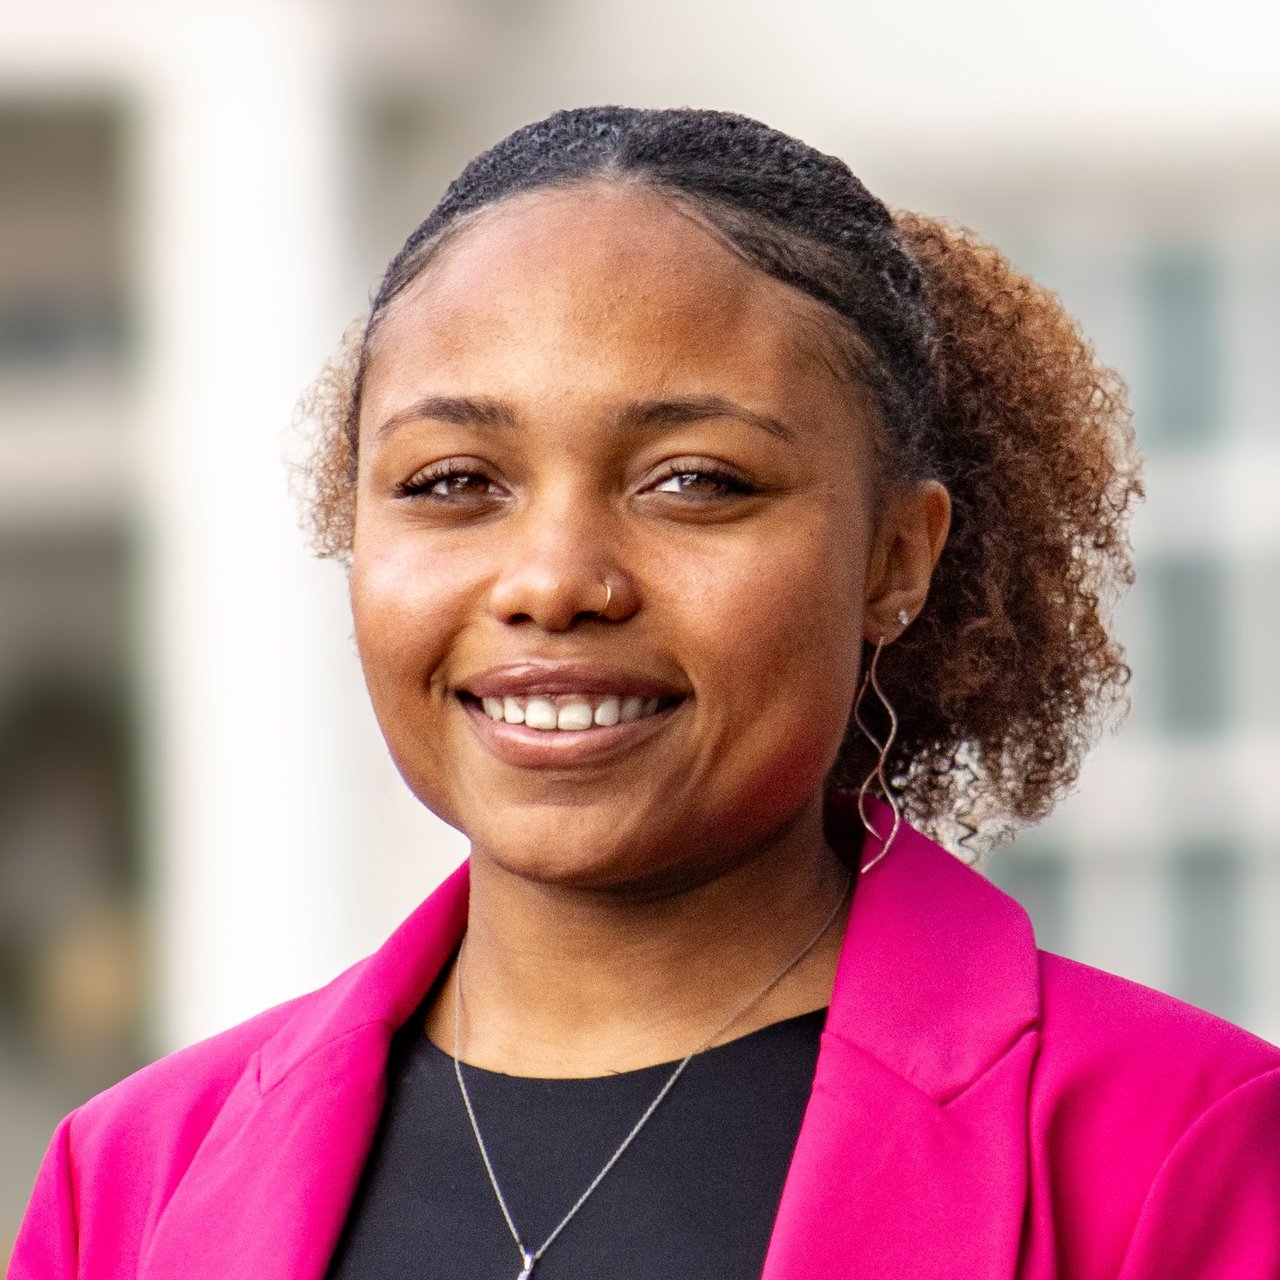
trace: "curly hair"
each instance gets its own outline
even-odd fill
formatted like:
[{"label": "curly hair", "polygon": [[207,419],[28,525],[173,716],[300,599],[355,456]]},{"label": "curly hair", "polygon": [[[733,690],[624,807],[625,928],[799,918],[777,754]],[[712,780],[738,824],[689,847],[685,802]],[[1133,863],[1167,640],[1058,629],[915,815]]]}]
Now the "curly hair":
[{"label": "curly hair", "polygon": [[[878,423],[878,446],[891,483],[939,479],[952,495],[953,522],[925,607],[901,639],[882,653],[879,679],[900,720],[886,770],[907,818],[942,842],[963,846],[977,833],[991,841],[1044,816],[1077,778],[1082,757],[1103,727],[1124,713],[1129,669],[1108,625],[1111,606],[1133,577],[1127,534],[1129,511],[1143,491],[1124,384],[1096,355],[1060,302],[970,231],[913,212],[892,213],[838,160],[747,117],[708,110],[644,110],[609,106],[563,111],[516,131],[470,162],[388,266],[366,319],[357,322],[300,406],[312,435],[299,475],[304,511],[317,554],[348,560],[352,542],[361,389],[371,341],[389,305],[481,210],[524,192],[600,181],[641,183],[685,207],[747,263],[823,304],[850,376],[870,393]],[[876,761],[866,737],[851,727],[840,750],[831,785],[857,785]]]}]

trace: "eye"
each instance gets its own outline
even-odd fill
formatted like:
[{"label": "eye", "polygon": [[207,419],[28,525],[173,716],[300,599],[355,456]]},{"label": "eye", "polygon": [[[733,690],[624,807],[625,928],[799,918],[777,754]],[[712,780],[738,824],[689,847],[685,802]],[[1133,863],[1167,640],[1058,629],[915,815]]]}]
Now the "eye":
[{"label": "eye", "polygon": [[423,468],[396,486],[396,496],[407,498],[419,497],[444,502],[453,502],[498,497],[503,492],[495,481],[472,461],[444,460]]},{"label": "eye", "polygon": [[757,486],[740,474],[718,465],[698,462],[679,461],[667,466],[661,476],[649,488],[650,492],[676,495],[695,498],[715,498],[751,495],[759,491]]}]

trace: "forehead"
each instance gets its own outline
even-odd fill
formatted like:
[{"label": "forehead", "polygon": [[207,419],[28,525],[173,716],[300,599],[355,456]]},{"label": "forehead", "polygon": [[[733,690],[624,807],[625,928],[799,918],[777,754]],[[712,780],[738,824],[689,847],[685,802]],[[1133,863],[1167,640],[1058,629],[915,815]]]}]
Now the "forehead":
[{"label": "forehead", "polygon": [[375,334],[368,366],[369,380],[496,377],[508,393],[518,394],[521,370],[532,378],[571,377],[576,388],[623,377],[653,384],[644,390],[667,390],[680,381],[750,380],[764,398],[848,397],[838,366],[832,322],[820,304],[745,263],[697,214],[664,194],[639,185],[603,184],[523,195],[482,211],[442,248],[417,280],[390,305]]}]

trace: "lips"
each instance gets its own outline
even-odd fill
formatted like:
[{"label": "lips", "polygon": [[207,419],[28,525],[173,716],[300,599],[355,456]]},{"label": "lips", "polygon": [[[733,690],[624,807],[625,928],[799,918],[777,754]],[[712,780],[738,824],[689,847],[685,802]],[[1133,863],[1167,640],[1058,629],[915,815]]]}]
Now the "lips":
[{"label": "lips", "polygon": [[686,691],[666,680],[633,670],[601,664],[579,662],[527,660],[489,668],[458,681],[456,687],[460,692],[482,699],[486,697],[520,697],[570,695],[657,698],[661,700],[680,699]]}]

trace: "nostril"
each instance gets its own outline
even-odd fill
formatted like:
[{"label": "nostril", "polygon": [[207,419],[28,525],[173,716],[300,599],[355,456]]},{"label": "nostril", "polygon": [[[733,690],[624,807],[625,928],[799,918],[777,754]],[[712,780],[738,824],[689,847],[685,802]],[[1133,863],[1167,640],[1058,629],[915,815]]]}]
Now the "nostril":
[{"label": "nostril", "polygon": [[523,548],[527,554],[505,561],[492,580],[488,594],[488,610],[504,624],[519,626],[530,624],[548,632],[559,632],[580,626],[585,619],[620,621],[635,612],[635,589],[628,575],[598,546],[587,551],[562,545],[541,551],[532,547]]}]

